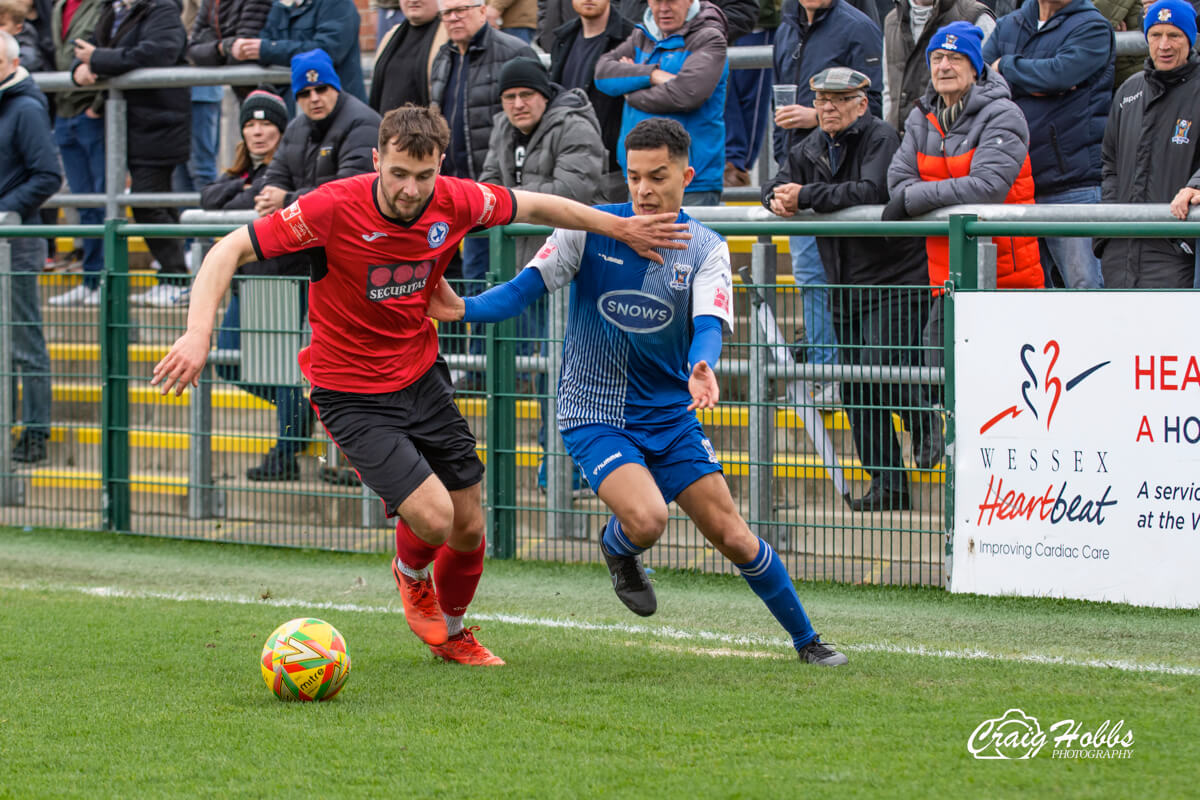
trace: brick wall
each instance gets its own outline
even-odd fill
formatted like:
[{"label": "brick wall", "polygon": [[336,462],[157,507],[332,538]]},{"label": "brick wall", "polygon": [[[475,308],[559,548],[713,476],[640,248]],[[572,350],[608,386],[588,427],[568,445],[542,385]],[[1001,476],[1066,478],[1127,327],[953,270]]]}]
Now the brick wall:
[{"label": "brick wall", "polygon": [[375,10],[370,7],[370,0],[354,0],[358,8],[361,21],[359,32],[359,40],[360,48],[363,54],[374,53],[376,40],[375,34],[377,14]]}]

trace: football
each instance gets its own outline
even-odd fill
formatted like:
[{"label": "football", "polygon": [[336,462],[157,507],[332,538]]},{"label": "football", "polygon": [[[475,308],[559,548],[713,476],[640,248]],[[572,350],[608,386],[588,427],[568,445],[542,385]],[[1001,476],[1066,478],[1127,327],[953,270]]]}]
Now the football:
[{"label": "football", "polygon": [[268,638],[263,648],[260,664],[263,677],[271,691],[281,700],[326,701],[337,695],[344,685],[349,675],[351,664],[344,637],[331,625],[323,620],[310,618],[297,618],[280,625]]}]

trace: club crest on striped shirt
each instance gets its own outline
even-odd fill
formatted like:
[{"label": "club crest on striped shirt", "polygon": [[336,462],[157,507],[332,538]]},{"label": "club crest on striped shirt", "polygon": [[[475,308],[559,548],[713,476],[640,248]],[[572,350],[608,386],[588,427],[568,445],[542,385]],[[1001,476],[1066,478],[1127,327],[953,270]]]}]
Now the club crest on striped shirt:
[{"label": "club crest on striped shirt", "polygon": [[669,284],[670,288],[676,291],[682,291],[688,289],[688,277],[693,269],[692,265],[681,263],[677,263],[673,265],[673,277]]}]

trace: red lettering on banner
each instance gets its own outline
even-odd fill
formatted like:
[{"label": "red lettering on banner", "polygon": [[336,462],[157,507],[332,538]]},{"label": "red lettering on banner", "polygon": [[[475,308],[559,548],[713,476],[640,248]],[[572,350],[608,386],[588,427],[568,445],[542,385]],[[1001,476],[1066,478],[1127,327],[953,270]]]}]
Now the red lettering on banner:
[{"label": "red lettering on banner", "polygon": [[1143,437],[1148,438],[1152,444],[1154,441],[1150,426],[1147,417],[1143,415],[1135,441],[1136,442],[1140,441]]}]

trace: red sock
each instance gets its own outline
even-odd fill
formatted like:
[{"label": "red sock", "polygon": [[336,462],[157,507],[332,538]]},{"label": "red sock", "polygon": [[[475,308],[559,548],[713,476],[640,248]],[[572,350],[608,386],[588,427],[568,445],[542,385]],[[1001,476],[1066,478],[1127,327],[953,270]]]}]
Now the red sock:
[{"label": "red sock", "polygon": [[486,544],[485,538],[476,550],[469,552],[456,551],[447,545],[439,550],[434,561],[434,581],[440,608],[447,616],[462,616],[473,598],[482,573]]},{"label": "red sock", "polygon": [[423,569],[432,562],[440,549],[444,549],[426,542],[417,536],[403,519],[398,519],[395,538],[397,556],[403,564],[415,570]]}]

